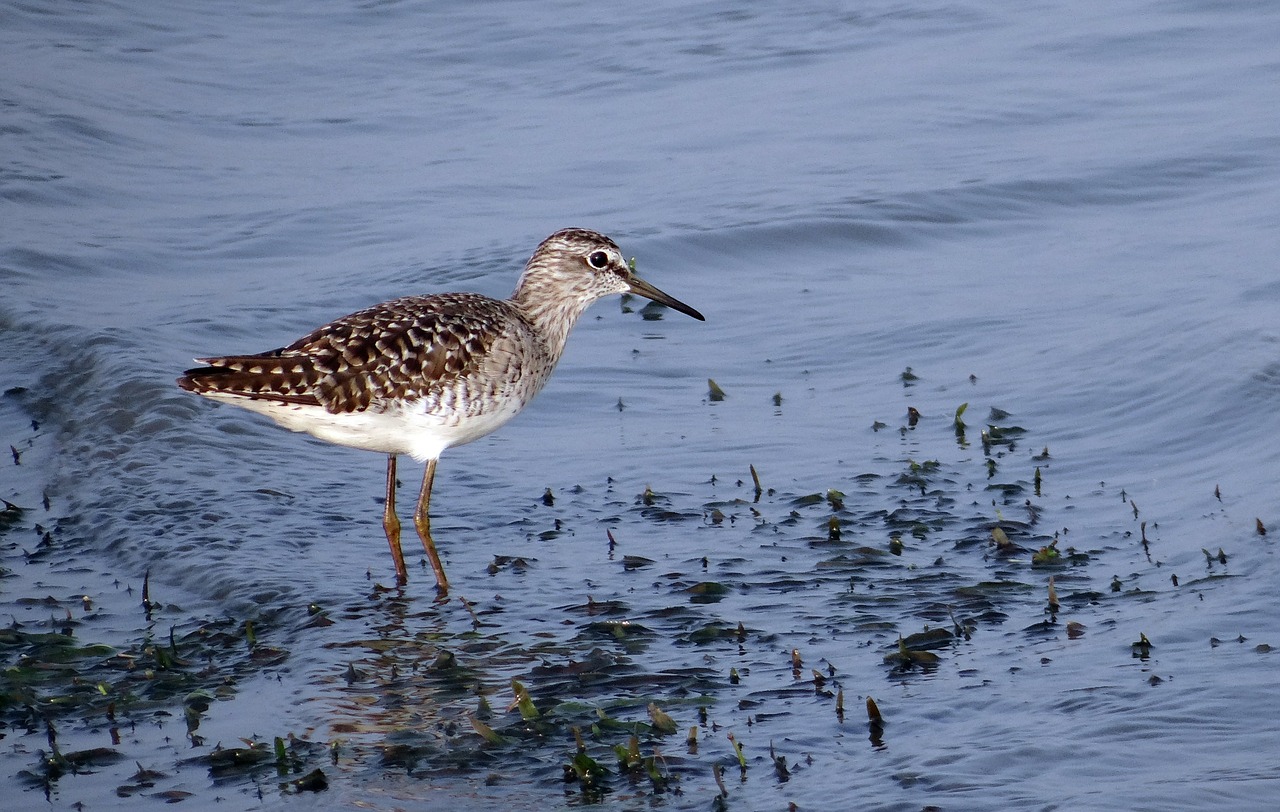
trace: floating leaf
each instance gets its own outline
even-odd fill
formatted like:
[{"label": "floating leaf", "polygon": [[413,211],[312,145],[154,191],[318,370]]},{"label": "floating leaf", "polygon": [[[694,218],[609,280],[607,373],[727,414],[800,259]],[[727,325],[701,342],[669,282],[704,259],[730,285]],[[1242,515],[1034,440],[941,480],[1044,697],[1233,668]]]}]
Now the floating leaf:
[{"label": "floating leaf", "polygon": [[274,753],[263,745],[253,745],[242,748],[219,748],[210,753],[208,757],[211,772],[216,776],[224,774],[251,770],[257,766],[274,759]]},{"label": "floating leaf", "polygon": [[991,530],[991,536],[998,550],[1003,551],[1013,548],[1014,546],[1003,529],[995,525]]},{"label": "floating leaf", "polygon": [[770,755],[773,762],[777,778],[782,784],[790,780],[790,772],[786,762],[785,756],[778,755],[774,755],[772,751],[772,742]]},{"label": "floating leaf", "polygon": [[515,707],[517,707],[523,719],[527,721],[531,721],[540,717],[540,713],[534,704],[525,686],[516,679],[512,679],[511,683],[512,689],[515,695]]},{"label": "floating leaf", "polygon": [[927,668],[935,666],[941,660],[938,656],[928,651],[910,649],[906,646],[905,639],[900,636],[897,650],[884,656],[884,662],[901,669],[909,669],[916,666]]},{"label": "floating leaf", "polygon": [[711,622],[684,635],[681,639],[687,642],[698,644],[703,644],[724,639],[737,639],[738,635],[736,629],[715,622]]},{"label": "floating leaf", "polygon": [[327,790],[328,784],[325,774],[318,768],[299,778],[289,782],[281,788],[288,792],[297,793],[306,791],[317,792]]},{"label": "floating leaf", "polygon": [[690,600],[694,603],[713,603],[722,600],[730,591],[730,587],[718,582],[707,581],[698,583],[686,589],[685,592],[691,596]]},{"label": "floating leaf", "polygon": [[882,724],[883,722],[882,716],[877,704],[871,696],[866,697],[866,708],[869,721],[873,723]]},{"label": "floating leaf", "polygon": [[737,741],[733,733],[729,732],[727,736],[735,753],[741,769],[745,772],[747,768],[747,763],[741,743]]},{"label": "floating leaf", "polygon": [[954,643],[955,637],[953,632],[944,628],[936,628],[913,634],[901,639],[900,645],[906,649],[917,651],[945,648]]},{"label": "floating leaf", "polygon": [[625,746],[620,744],[614,746],[614,750],[620,769],[629,772],[641,769],[643,760],[640,753],[639,737],[633,734]]},{"label": "floating leaf", "polygon": [[1032,565],[1044,565],[1061,563],[1061,554],[1056,548],[1056,540],[1047,546],[1042,548],[1032,555]]},{"label": "floating leaf", "polygon": [[0,511],[0,531],[18,523],[25,512],[25,509],[4,499],[0,499],[0,503],[3,503],[3,507]]},{"label": "floating leaf", "polygon": [[564,766],[565,781],[570,782],[577,780],[584,789],[594,789],[608,773],[607,769],[601,765],[584,751],[579,751],[568,764]]},{"label": "floating leaf", "polygon": [[1153,645],[1143,633],[1138,641],[1131,644],[1131,648],[1133,652],[1133,656],[1143,659],[1147,658]]},{"label": "floating leaf", "polygon": [[503,738],[488,725],[477,717],[474,713],[467,713],[468,720],[474,731],[490,744],[502,744]]},{"label": "floating leaf", "polygon": [[653,565],[655,563],[654,560],[640,556],[632,555],[624,555],[622,561],[624,570],[634,570]]},{"label": "floating leaf", "polygon": [[59,761],[73,768],[80,769],[88,767],[104,767],[117,763],[125,758],[122,754],[112,748],[102,747],[98,747],[84,750],[58,754]]},{"label": "floating leaf", "polygon": [[647,710],[652,721],[654,730],[660,733],[667,734],[675,733],[678,729],[678,725],[672,717],[663,711],[654,703],[649,703]]}]

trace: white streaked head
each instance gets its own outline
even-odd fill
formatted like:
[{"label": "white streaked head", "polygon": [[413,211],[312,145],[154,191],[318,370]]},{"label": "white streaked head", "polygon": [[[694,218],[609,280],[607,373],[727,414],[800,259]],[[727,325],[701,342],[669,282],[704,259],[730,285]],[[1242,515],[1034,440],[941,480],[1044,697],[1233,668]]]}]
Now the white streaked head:
[{"label": "white streaked head", "polygon": [[634,274],[614,241],[598,232],[579,228],[569,228],[555,232],[540,244],[528,262],[512,299],[530,318],[546,324],[550,321],[562,322],[565,332],[591,303],[611,294],[633,293],[660,303],[700,320],[705,319],[698,311],[649,284]]}]

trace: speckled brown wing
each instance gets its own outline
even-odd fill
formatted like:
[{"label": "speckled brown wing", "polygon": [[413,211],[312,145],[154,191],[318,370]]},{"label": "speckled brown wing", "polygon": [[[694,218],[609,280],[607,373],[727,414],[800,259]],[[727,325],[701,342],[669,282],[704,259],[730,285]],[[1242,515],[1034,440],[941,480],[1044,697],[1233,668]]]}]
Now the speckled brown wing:
[{"label": "speckled brown wing", "polygon": [[286,347],[261,354],[198,359],[209,366],[190,370],[178,382],[183,389],[204,394],[219,393],[305,405],[321,405],[330,413],[359,412],[392,399],[409,400],[430,396],[434,389],[445,386],[474,369],[514,314],[510,304],[474,294],[444,294],[394,299],[331,322]]}]

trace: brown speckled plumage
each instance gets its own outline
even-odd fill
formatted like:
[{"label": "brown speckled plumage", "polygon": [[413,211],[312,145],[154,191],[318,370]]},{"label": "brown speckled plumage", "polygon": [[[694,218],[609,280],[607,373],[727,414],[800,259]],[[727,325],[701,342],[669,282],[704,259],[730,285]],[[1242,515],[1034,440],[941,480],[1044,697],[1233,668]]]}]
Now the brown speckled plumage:
[{"label": "brown speckled plumage", "polygon": [[210,366],[187,371],[182,386],[198,393],[220,392],[324,408],[333,414],[362,411],[392,402],[430,398],[476,370],[505,329],[528,327],[510,304],[474,294],[449,293],[396,299],[368,308],[325,325],[286,347],[263,354],[196,359]]},{"label": "brown speckled plumage", "polygon": [[564,229],[545,239],[530,259],[511,298],[503,301],[467,292],[405,297],[381,303],[325,325],[285,347],[265,353],[196,359],[207,366],[190,369],[177,382],[185,390],[265,414],[282,425],[338,444],[388,453],[388,495],[384,524],[401,581],[407,576],[399,546],[399,522],[394,513],[395,457],[403,452],[428,463],[414,521],[435,569],[439,589],[448,587],[430,535],[427,511],[436,461],[443,449],[485,436],[515,415],[540,391],[558,361],[573,324],[593,301],[614,293],[631,292],[658,301],[701,320],[701,314],[633,275],[612,239],[585,229]]}]

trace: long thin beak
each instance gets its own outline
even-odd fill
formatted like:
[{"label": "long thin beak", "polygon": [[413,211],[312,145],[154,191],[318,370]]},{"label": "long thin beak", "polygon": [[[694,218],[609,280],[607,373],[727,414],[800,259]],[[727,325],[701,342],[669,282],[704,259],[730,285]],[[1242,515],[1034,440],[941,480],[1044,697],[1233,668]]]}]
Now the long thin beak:
[{"label": "long thin beak", "polygon": [[657,302],[701,321],[705,321],[704,316],[698,311],[651,285],[638,277],[632,276],[630,283],[630,292]]}]

